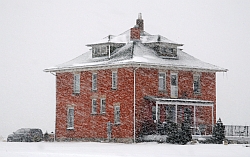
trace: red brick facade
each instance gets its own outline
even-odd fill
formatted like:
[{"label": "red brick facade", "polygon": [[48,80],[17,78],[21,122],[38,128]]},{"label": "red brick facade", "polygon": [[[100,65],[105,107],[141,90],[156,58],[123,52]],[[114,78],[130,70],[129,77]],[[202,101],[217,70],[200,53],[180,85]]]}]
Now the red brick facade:
[{"label": "red brick facade", "polygon": [[[214,123],[216,119],[216,76],[215,72],[209,72],[177,71],[173,71],[166,69],[158,69],[141,67],[137,68],[129,67],[122,67],[114,69],[98,69],[86,71],[62,72],[56,73],[56,136],[57,140],[73,139],[86,140],[103,140],[107,139],[107,124],[109,121],[113,123],[112,128],[112,140],[132,142],[133,141],[134,129],[134,73],[135,70],[136,93],[135,91],[136,103],[136,138],[140,136],[143,124],[147,121],[153,122],[152,115],[152,105],[156,105],[155,104],[145,99],[145,96],[153,96],[170,98],[170,73],[174,72],[178,73],[178,98],[187,99],[194,99],[205,100],[214,102]],[[196,111],[197,123],[207,124],[211,125],[212,113],[212,107],[196,107]],[[193,75],[197,73],[200,75],[201,89],[201,94],[198,95],[193,93]],[[74,107],[74,129],[67,129],[67,111],[69,107]],[[166,91],[159,91],[158,86],[159,72],[166,72]],[[74,73],[80,73],[80,94],[73,94]],[[120,124],[114,124],[114,105],[120,105]],[[112,71],[117,71],[118,83],[117,89],[112,89]],[[100,102],[101,98],[106,98],[106,114],[100,113]],[[92,73],[97,73],[97,91],[92,91]],[[92,100],[94,97],[97,101],[97,114],[92,114]],[[164,106],[160,105],[161,110],[160,115],[161,121],[165,120]],[[181,121],[180,116],[177,122]],[[192,106],[189,107],[193,110]]]}]

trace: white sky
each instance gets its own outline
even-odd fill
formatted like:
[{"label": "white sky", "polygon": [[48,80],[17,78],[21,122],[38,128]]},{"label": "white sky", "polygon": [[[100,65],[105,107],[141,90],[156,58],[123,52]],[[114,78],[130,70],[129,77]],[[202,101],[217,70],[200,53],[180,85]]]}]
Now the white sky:
[{"label": "white sky", "polygon": [[79,0],[70,1],[66,0],[24,0],[20,1],[16,0],[0,0],[0,70],[1,74],[0,81],[0,136],[6,136],[21,127],[37,127],[49,132],[54,131],[55,107],[55,77],[48,73],[43,72],[43,69],[62,63],[82,54],[89,49],[85,46],[88,43],[97,41],[110,34],[117,35],[129,29],[135,25],[135,21],[141,11],[144,22],[145,31],[151,34],[159,34],[164,36],[173,41],[184,44],[183,48],[185,52],[189,53],[199,59],[230,70],[226,73],[217,73],[217,120],[220,116],[224,124],[243,125],[250,125],[250,98],[250,84],[248,83],[250,79],[249,69],[250,31],[250,1],[219,0],[200,1],[172,0],[174,1],[165,0],[151,1],[147,2],[144,0],[133,1],[135,0],[117,1],[105,0],[100,1],[94,0],[89,1]]}]

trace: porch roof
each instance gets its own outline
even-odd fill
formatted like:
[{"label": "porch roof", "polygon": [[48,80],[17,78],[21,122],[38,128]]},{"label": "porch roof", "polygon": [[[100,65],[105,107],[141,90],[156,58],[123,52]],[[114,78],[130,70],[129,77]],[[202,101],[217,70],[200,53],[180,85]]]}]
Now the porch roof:
[{"label": "porch roof", "polygon": [[161,97],[149,96],[145,96],[144,98],[150,101],[156,102],[158,104],[175,105],[183,105],[200,106],[211,106],[211,108],[214,104],[214,102],[212,101],[203,100],[191,99],[179,99],[167,98]]}]

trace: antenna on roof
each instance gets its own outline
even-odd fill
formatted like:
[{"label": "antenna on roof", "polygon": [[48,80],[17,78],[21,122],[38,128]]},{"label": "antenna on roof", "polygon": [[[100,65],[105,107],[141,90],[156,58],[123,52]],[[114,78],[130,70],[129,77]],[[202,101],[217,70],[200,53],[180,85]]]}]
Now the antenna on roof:
[{"label": "antenna on roof", "polygon": [[138,19],[142,19],[142,14],[140,12],[138,15]]}]

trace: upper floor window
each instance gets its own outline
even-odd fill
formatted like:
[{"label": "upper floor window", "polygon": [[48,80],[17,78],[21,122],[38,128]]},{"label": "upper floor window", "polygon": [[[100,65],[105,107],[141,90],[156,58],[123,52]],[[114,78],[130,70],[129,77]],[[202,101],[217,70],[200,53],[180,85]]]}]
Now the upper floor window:
[{"label": "upper floor window", "polygon": [[74,129],[74,107],[69,107],[67,111],[67,129]]},{"label": "upper floor window", "polygon": [[97,90],[97,73],[93,73],[92,76],[92,90],[95,91]]},{"label": "upper floor window", "polygon": [[100,101],[100,113],[105,113],[106,111],[106,102],[105,98],[102,98]]},{"label": "upper floor window", "polygon": [[117,89],[117,71],[112,71],[112,89]]},{"label": "upper floor window", "polygon": [[80,74],[74,74],[74,89],[73,90],[74,94],[80,93]]},{"label": "upper floor window", "polygon": [[120,106],[114,106],[114,123],[116,124],[120,124]]},{"label": "upper floor window", "polygon": [[159,90],[161,91],[166,90],[166,73],[160,72],[159,75]]},{"label": "upper floor window", "polygon": [[92,114],[97,114],[97,100],[96,99],[92,99]]},{"label": "upper floor window", "polygon": [[194,94],[200,94],[201,92],[200,78],[200,75],[194,75],[193,78],[193,86]]}]

